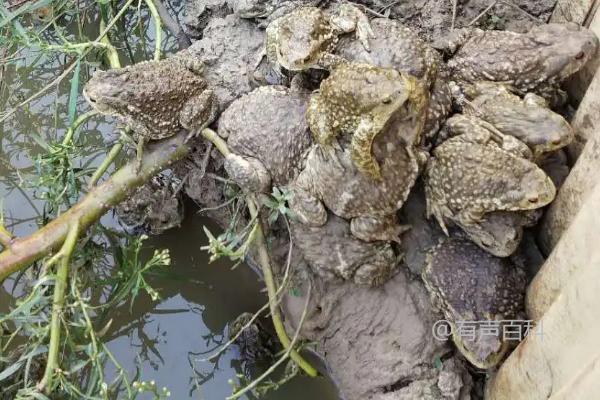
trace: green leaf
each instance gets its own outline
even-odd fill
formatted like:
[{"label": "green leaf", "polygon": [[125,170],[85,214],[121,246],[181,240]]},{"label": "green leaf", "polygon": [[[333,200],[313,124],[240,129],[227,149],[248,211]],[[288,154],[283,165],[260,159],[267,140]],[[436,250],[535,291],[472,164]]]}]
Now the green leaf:
[{"label": "green leaf", "polygon": [[9,367],[0,372],[0,382],[8,378],[14,374],[22,367],[24,361],[20,361],[15,363]]},{"label": "green leaf", "polygon": [[78,59],[71,80],[68,108],[68,124],[72,125],[75,120],[77,109],[77,101],[79,94],[80,76],[80,72],[81,64],[80,59]]},{"label": "green leaf", "polygon": [[435,356],[434,362],[435,368],[439,370],[440,371],[442,371],[443,367],[443,365],[440,357],[438,355],[436,358]]}]

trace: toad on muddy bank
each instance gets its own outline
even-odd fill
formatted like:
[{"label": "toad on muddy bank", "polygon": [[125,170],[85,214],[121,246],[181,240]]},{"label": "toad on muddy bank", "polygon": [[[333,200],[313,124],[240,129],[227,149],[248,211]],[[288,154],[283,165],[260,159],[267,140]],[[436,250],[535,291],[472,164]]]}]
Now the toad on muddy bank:
[{"label": "toad on muddy bank", "polygon": [[462,122],[452,125],[461,130],[465,125],[471,130],[447,140],[433,150],[433,154],[428,163],[425,175],[425,185],[429,215],[434,215],[443,229],[447,232],[445,222],[446,218],[457,221],[464,225],[472,225],[481,221],[485,214],[494,211],[519,211],[536,209],[551,203],[557,191],[550,178],[535,164],[524,157],[530,150],[525,145],[512,137],[492,132],[462,116],[455,116],[451,120]]},{"label": "toad on muddy bank", "polygon": [[328,68],[339,60],[333,53],[340,34],[355,32],[357,37],[365,48],[369,49],[369,39],[373,34],[367,16],[360,11],[357,7],[348,3],[340,3],[334,13],[328,13],[316,7],[303,7],[295,10],[271,22],[267,28],[266,53],[269,60],[291,71],[299,71],[311,68]]},{"label": "toad on muddy bank", "polygon": [[[322,82],[319,91],[311,96],[310,105],[307,111],[307,118],[312,132],[316,140],[321,146],[332,150],[339,135],[346,134],[351,136],[350,154],[353,161],[359,171],[377,180],[382,180],[380,167],[372,154],[372,146],[375,138],[394,118],[405,119],[412,119],[416,129],[414,138],[407,137],[403,138],[409,146],[419,142],[425,115],[425,109],[428,104],[428,94],[422,83],[413,77],[390,68],[382,68],[362,63],[346,63],[334,69],[328,78]],[[330,152],[334,158],[336,153]]]},{"label": "toad on muddy bank", "polygon": [[475,28],[458,29],[442,40],[438,41],[437,47],[446,51],[451,57],[447,64],[450,75],[468,97],[473,97],[471,85],[481,81],[492,81],[507,85],[521,96],[531,91],[543,97],[553,105],[564,103],[566,95],[559,87],[560,83],[577,71],[596,53],[598,46],[598,39],[593,32],[574,23],[566,24],[545,24],[532,28],[529,32],[524,34],[507,31],[486,31]]},{"label": "toad on muddy bank", "polygon": [[[398,328],[404,322],[378,312],[380,304],[390,303],[390,310],[417,305],[409,300],[390,300],[386,290],[407,278],[397,270],[400,263],[394,242],[404,229],[396,217],[425,167],[424,184],[427,190],[427,205],[443,227],[448,220],[457,223],[471,238],[449,237],[432,251],[422,276],[435,301],[449,321],[515,318],[521,310],[524,284],[515,267],[489,253],[505,257],[514,252],[522,236],[522,228],[535,222],[538,210],[554,199],[555,187],[533,158],[554,151],[567,144],[574,134],[564,119],[550,110],[546,102],[557,103],[559,82],[582,66],[596,49],[598,41],[587,31],[569,26],[541,26],[524,35],[506,32],[460,31],[447,47],[449,75],[441,56],[401,23],[380,18],[370,21],[353,7],[339,13],[304,6],[268,24],[266,45],[268,58],[289,70],[306,72],[309,68],[328,68],[329,77],[319,82],[320,90],[312,94],[280,86],[252,87],[248,80],[241,91],[228,90],[226,109],[218,120],[218,133],[226,139],[231,152],[224,163],[230,177],[246,191],[269,193],[272,186],[289,186],[294,194],[289,205],[300,221],[291,221],[294,240],[306,261],[326,285],[343,286],[343,295],[325,309],[333,326],[328,340],[348,343],[347,316],[358,308],[350,300],[358,293],[362,298],[383,300],[368,309],[370,321],[380,318]],[[206,80],[187,67],[170,60],[124,68],[120,74],[98,74],[85,92],[102,112],[117,114],[140,135],[153,141],[182,128],[195,131],[213,121],[216,105]],[[509,347],[501,338],[478,336],[473,342],[454,337],[459,350],[475,365],[485,369],[498,363]],[[450,108],[449,78],[465,93],[461,113],[447,121],[444,140],[433,141]],[[365,337],[362,326],[354,327],[360,343],[375,343],[386,351],[394,338],[380,342],[390,331],[378,331],[379,324],[371,324],[373,337]],[[397,383],[398,358],[388,360],[376,375],[392,388]],[[410,365],[427,365],[430,380],[437,380],[437,374],[417,349]],[[428,307],[411,315],[424,326],[421,337],[429,334]],[[248,54],[238,55],[245,58],[228,77],[247,75]],[[330,353],[347,363],[354,362],[352,349],[337,353],[333,346]],[[202,57],[211,57],[210,28],[202,40]],[[262,33],[251,20],[243,20],[244,29],[252,27],[254,45]],[[425,135],[432,143],[432,158],[421,146]],[[502,84],[491,91],[481,89],[483,80]],[[219,22],[224,26],[241,21],[231,14]],[[211,75],[211,85],[225,87],[225,81]],[[383,356],[379,347],[374,355],[359,355],[370,360]],[[223,62],[216,56],[213,71],[217,75]],[[407,296],[406,281],[394,296]],[[350,285],[351,281],[362,286],[382,286],[378,291]],[[411,351],[403,348],[393,353],[401,358]],[[250,9],[244,17],[263,18]],[[227,48],[228,54],[237,56],[236,48]],[[230,89],[240,81],[227,80]],[[267,8],[267,20],[275,11]],[[507,66],[511,56],[518,60]]]},{"label": "toad on muddy bank", "polygon": [[[475,366],[486,369],[497,365],[506,353],[510,344],[500,329],[495,333],[486,332],[485,320],[493,325],[497,321],[513,320],[523,315],[524,311],[525,274],[505,259],[497,258],[485,252],[467,239],[455,237],[446,239],[440,244],[433,248],[427,259],[427,264],[421,275],[430,294],[434,306],[443,312],[447,322],[451,325],[453,341],[462,354]],[[471,323],[474,329],[473,335],[465,334],[465,330],[459,329],[459,325]]]}]

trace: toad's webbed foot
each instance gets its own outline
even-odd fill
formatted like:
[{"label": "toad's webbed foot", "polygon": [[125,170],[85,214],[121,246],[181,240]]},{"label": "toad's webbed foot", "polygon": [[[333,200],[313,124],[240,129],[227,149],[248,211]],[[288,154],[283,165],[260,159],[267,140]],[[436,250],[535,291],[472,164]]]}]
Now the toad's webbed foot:
[{"label": "toad's webbed foot", "polygon": [[233,153],[228,155],[225,159],[224,167],[230,177],[243,189],[247,191],[267,193],[270,191],[271,183],[271,178],[269,173],[263,164],[257,159],[249,157],[243,157]]},{"label": "toad's webbed foot", "polygon": [[400,225],[398,222],[395,214],[381,217],[365,216],[353,218],[351,222],[351,231],[354,236],[363,241],[393,241],[400,242],[400,235],[410,229],[410,226]]}]

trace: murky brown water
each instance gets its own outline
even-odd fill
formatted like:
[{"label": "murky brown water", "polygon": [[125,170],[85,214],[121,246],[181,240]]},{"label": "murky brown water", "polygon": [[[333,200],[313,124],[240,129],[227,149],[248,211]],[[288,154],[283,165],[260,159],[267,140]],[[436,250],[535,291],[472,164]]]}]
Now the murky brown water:
[{"label": "murky brown water", "polygon": [[[140,295],[131,310],[127,304],[111,313],[113,322],[107,335],[109,346],[121,364],[133,373],[138,367],[144,380],[155,380],[158,385],[168,387],[174,399],[223,399],[232,393],[227,381],[243,371],[238,348],[234,345],[214,362],[199,361],[226,341],[227,323],[243,312],[254,312],[267,301],[261,290],[263,286],[254,272],[244,265],[232,270],[228,262],[208,263],[208,255],[199,249],[207,240],[201,226],[211,224],[189,207],[183,226],[144,242],[149,253],[155,248],[170,248],[172,263],[165,276],[151,278],[151,285],[159,291],[163,299],[154,303],[147,295]],[[41,142],[58,142],[66,131],[69,79],[22,109],[0,124],[0,193],[7,226],[15,235],[22,236],[35,231],[43,210],[43,201],[39,200],[39,190],[32,184],[36,178],[34,158],[45,151]],[[64,55],[38,57],[39,53],[34,50],[22,54],[17,68],[8,67],[4,73],[0,90],[0,110],[7,110],[36,92],[62,72],[66,64]],[[75,165],[83,167],[98,165],[115,135],[114,121],[97,117],[82,126],[76,140],[82,155]],[[316,399],[325,400],[338,398],[333,384],[324,378],[314,379],[299,377],[263,398],[272,400]],[[13,302],[12,281],[8,280],[0,289],[0,311],[5,312]],[[89,110],[84,98],[78,96],[78,115]],[[102,219],[106,225],[117,227],[116,221],[109,214]],[[141,57],[141,47],[137,44],[132,46],[134,54]],[[94,24],[90,24],[89,37],[95,37]],[[87,69],[83,66],[81,80],[87,79]]]}]

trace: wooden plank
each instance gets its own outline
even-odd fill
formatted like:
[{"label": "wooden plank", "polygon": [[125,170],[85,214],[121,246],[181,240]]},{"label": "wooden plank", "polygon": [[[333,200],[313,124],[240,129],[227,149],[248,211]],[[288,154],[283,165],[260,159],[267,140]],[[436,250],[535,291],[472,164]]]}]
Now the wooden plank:
[{"label": "wooden plank", "polygon": [[556,5],[549,22],[563,23],[566,22],[574,22],[580,25],[584,25],[590,14],[597,5],[599,0],[559,0]]},{"label": "wooden plank", "polygon": [[[529,289],[528,300],[536,297],[545,304],[540,309],[532,312],[534,318],[541,314],[538,324],[508,358],[487,387],[487,400],[546,400],[554,394],[558,400],[565,393],[585,392],[585,396],[567,396],[566,399],[600,399],[600,384],[580,386],[591,379],[600,380],[597,369],[591,370],[600,356],[600,349],[598,344],[600,296],[600,248],[597,241],[600,218],[597,205],[600,201],[600,184],[581,210],[579,214],[542,269],[543,276],[560,284],[560,294],[541,285]],[[546,301],[549,295],[554,301]],[[556,287],[551,281],[549,287]],[[593,373],[592,378],[587,375]]]}]

